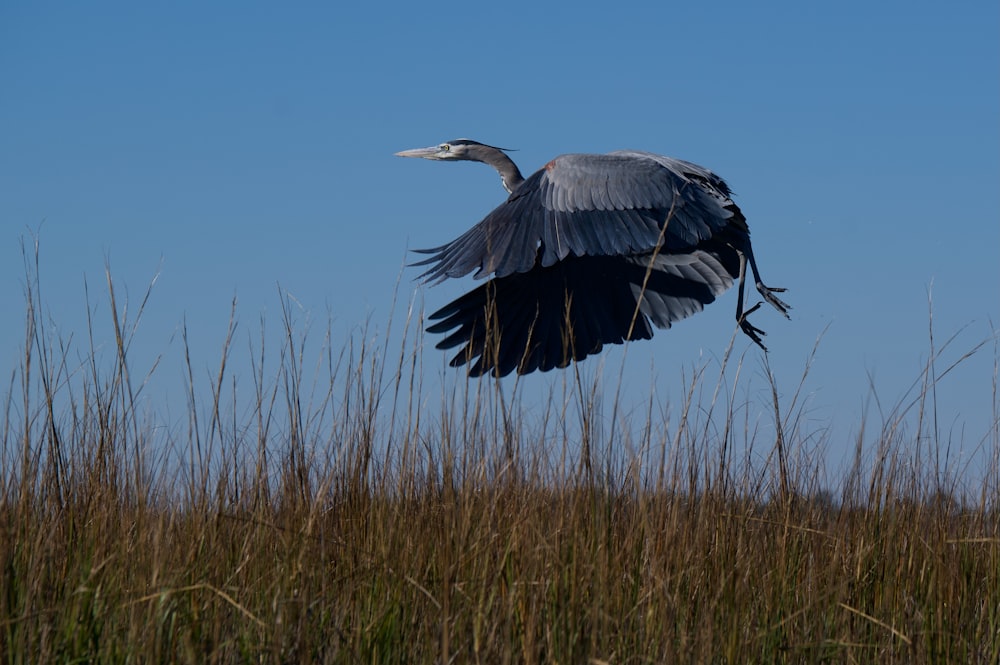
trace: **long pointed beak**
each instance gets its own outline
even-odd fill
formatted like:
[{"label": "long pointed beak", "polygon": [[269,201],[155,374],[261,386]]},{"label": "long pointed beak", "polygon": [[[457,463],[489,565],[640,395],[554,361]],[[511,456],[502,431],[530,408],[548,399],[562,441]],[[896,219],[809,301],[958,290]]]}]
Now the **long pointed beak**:
[{"label": "long pointed beak", "polygon": [[395,156],[415,158],[429,158],[438,153],[439,149],[437,146],[431,146],[429,147],[406,150],[395,153]]}]

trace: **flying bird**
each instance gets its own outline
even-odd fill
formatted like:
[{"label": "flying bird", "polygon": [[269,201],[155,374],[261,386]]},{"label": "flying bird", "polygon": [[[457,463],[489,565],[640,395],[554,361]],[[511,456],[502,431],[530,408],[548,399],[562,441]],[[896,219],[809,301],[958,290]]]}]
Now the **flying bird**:
[{"label": "flying bird", "polygon": [[741,330],[766,352],[760,336],[766,334],[747,320],[761,303],[744,310],[744,284],[748,263],[761,297],[787,318],[790,306],[774,295],[786,289],[765,286],[760,278],[745,217],[733,201],[727,183],[710,171],[693,163],[646,152],[626,150],[602,154],[565,154],[554,158],[526,180],[503,149],[463,138],[434,146],[398,152],[396,156],[445,161],[477,161],[493,166],[510,196],[470,230],[443,246],[417,251],[430,257],[413,265],[430,267],[420,276],[434,283],[471,274],[488,281],[430,315],[429,332],[446,334],[437,349],[461,348],[449,363],[456,367],[467,364],[471,376],[520,374],[561,368],[601,351],[605,344],[652,338],[652,326],[663,328],[700,311],[739,279],[736,319]]}]

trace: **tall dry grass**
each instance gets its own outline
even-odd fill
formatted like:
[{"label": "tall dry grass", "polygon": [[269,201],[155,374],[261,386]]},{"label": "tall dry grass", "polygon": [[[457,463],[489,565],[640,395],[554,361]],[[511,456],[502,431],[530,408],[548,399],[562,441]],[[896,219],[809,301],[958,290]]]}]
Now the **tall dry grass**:
[{"label": "tall dry grass", "polygon": [[[425,394],[417,317],[405,321],[401,348],[358,340],[340,349],[328,338],[317,361],[286,307],[278,364],[265,365],[264,343],[250,353],[250,398],[238,404],[230,368],[235,347],[230,327],[214,382],[200,389],[188,354],[189,413],[181,423],[161,423],[140,398],[148,372],[132,367],[128,353],[149,292],[130,313],[107,278],[111,321],[91,321],[91,331],[109,325],[116,341],[113,356],[77,352],[50,331],[29,251],[23,355],[4,404],[0,497],[0,654],[6,662],[473,662],[478,663],[809,662],[1000,663],[1000,440],[995,412],[980,485],[954,485],[930,447],[909,445],[933,432],[934,389],[945,373],[935,350],[912,399],[859,426],[855,466],[830,486],[797,393],[782,407],[776,379],[766,370],[775,434],[764,440],[735,403],[741,361],[725,356],[715,381],[705,366],[691,376],[684,401],[668,415],[655,400],[636,408],[570,368],[562,385],[540,402],[515,382],[459,381],[442,395]],[[738,445],[761,452],[758,464],[741,463]]]}]

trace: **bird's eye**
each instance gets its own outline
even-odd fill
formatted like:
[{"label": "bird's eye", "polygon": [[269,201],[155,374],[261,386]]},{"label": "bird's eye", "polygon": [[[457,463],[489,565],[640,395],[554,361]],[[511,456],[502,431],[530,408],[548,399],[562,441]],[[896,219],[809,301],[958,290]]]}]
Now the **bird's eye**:
[{"label": "bird's eye", "polygon": [[439,147],[440,150],[446,152],[450,151],[451,146],[448,144],[441,144]]}]

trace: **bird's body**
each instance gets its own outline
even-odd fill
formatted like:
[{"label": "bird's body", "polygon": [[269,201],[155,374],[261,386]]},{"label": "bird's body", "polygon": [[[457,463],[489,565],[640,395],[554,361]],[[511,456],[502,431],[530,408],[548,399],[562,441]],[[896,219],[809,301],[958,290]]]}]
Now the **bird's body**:
[{"label": "bird's body", "polygon": [[652,337],[651,324],[662,329],[699,311],[740,279],[737,319],[742,330],[760,345],[761,332],[745,318],[758,307],[743,311],[743,280],[748,262],[762,297],[787,316],[788,307],[759,278],[746,221],[721,177],[695,164],[646,152],[620,151],[607,154],[567,154],[554,158],[526,180],[503,150],[465,139],[396,154],[401,156],[486,162],[496,168],[510,197],[457,240],[424,252],[431,256],[418,264],[430,266],[423,275],[433,281],[475,273],[476,278],[491,277],[487,282],[432,314],[430,332],[448,334],[438,348],[463,347],[451,362],[455,367],[469,362],[471,375],[520,373],[557,368],[601,351],[604,344]]}]

